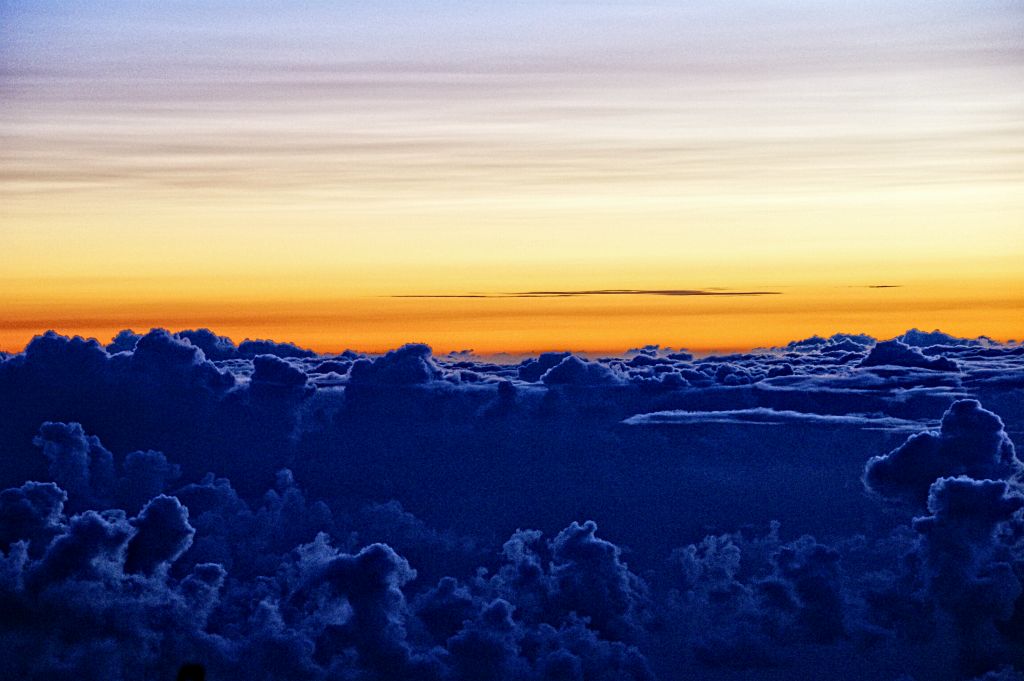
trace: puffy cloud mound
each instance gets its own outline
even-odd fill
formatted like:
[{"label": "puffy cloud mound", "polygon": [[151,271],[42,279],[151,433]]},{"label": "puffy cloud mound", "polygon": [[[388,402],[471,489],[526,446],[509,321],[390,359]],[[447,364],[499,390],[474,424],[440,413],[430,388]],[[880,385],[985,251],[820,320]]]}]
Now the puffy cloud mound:
[{"label": "puffy cloud mound", "polygon": [[54,536],[61,531],[64,505],[67,499],[67,493],[52,482],[43,483],[30,481],[17,488],[9,488],[0,492],[0,550],[7,551],[14,542],[22,540],[29,542],[28,551],[40,554]]},{"label": "puffy cloud mound", "polygon": [[939,432],[925,431],[912,436],[902,445],[885,455],[872,457],[865,466],[864,482],[868,489],[884,497],[904,502],[915,508],[923,509],[928,501],[929,490],[933,482],[941,477],[968,476],[975,479],[1016,480],[1024,469],[1024,464],[1017,458],[1014,447],[999,416],[985,409],[975,400],[959,400],[950,406],[943,416]]},{"label": "puffy cloud mound", "polygon": [[[390,545],[374,541],[359,548],[336,548],[332,535],[345,538],[342,546],[351,547],[357,533],[339,529],[327,504],[307,501],[288,469],[280,471],[256,508],[238,496],[227,480],[208,477],[167,494],[160,492],[178,473],[160,452],[133,452],[120,461],[78,424],[46,423],[38,439],[45,459],[68,465],[53,466],[53,475],[75,483],[71,496],[53,482],[31,482],[0,492],[0,601],[11,606],[11,615],[0,626],[0,639],[17,657],[14,675],[34,678],[71,672],[84,679],[144,678],[192,659],[221,677],[241,675],[254,679],[395,678],[474,681],[483,678],[549,679],[568,673],[574,678],[654,679],[644,656],[633,646],[620,640],[642,634],[648,602],[645,584],[621,560],[621,548],[597,536],[595,522],[573,523],[548,543],[539,532],[518,533],[505,547],[503,567],[488,579],[483,568],[464,568],[465,583],[446,575],[433,587],[415,587],[418,571]],[[466,546],[440,536],[395,504],[369,507],[359,520],[359,535],[387,534],[428,564],[438,552],[467,557]],[[109,463],[108,478],[123,470],[120,481],[137,489],[113,492],[113,499],[134,499],[147,490],[156,492],[133,517],[96,496],[88,472],[93,458]],[[102,512],[89,508],[68,519],[65,508],[103,505]],[[62,655],[50,654],[60,644]]]},{"label": "puffy cloud mound", "polygon": [[167,461],[166,456],[161,452],[148,450],[132,452],[126,455],[123,464],[123,474],[119,479],[117,487],[117,496],[122,507],[131,512],[136,512],[148,501],[167,489],[169,485],[180,477],[181,473],[180,467]]},{"label": "puffy cloud mound", "polygon": [[272,355],[282,358],[311,358],[316,356],[315,352],[300,347],[291,343],[281,343],[268,340],[251,340],[247,339],[238,345],[238,356],[244,358],[253,358],[259,355]]},{"label": "puffy cloud mound", "polygon": [[254,370],[251,381],[255,384],[262,384],[286,387],[300,387],[306,385],[307,377],[303,371],[293,366],[286,361],[274,355],[264,354],[253,358]]},{"label": "puffy cloud mound", "polygon": [[183,371],[203,366],[206,358],[202,351],[187,341],[183,341],[164,329],[156,329],[138,339],[132,353],[131,358],[134,364],[140,368],[161,367]]},{"label": "puffy cloud mound", "polygon": [[937,371],[959,371],[959,366],[955,361],[942,357],[927,357],[917,348],[894,339],[877,343],[860,363],[861,367],[896,366],[925,369]]},{"label": "puffy cloud mound", "polygon": [[608,367],[600,363],[587,361],[570,354],[545,372],[541,377],[541,381],[548,386],[562,385],[579,386],[602,386],[619,385],[624,383],[623,379]]},{"label": "puffy cloud mound", "polygon": [[130,352],[134,350],[141,336],[129,329],[123,329],[112,339],[110,343],[105,346],[108,353],[113,354],[121,352]]},{"label": "puffy cloud mound", "polygon": [[927,347],[939,345],[953,346],[956,345],[977,345],[979,341],[970,339],[961,339],[942,332],[938,330],[927,332],[915,328],[907,331],[895,339],[909,346],[916,347]]},{"label": "puffy cloud mound", "polygon": [[518,376],[521,380],[529,382],[538,382],[547,371],[556,366],[565,359],[571,355],[567,352],[546,352],[534,358],[528,358],[521,363],[518,368]]},{"label": "puffy cloud mound", "polygon": [[72,506],[87,508],[102,508],[109,504],[115,481],[115,474],[112,454],[104,448],[97,437],[86,435],[81,425],[77,423],[60,423],[46,422],[40,427],[39,434],[33,441],[42,451],[49,462],[49,471],[53,481],[72,494]]},{"label": "puffy cloud mound", "polygon": [[349,611],[346,617],[331,626],[331,644],[355,651],[358,664],[384,675],[396,677],[408,673],[413,657],[407,638],[405,623],[407,605],[401,588],[417,575],[405,560],[385,544],[371,544],[354,555],[330,551],[321,540],[300,550],[298,583],[290,596],[293,600],[300,597],[315,601],[329,612],[330,601],[343,601]]},{"label": "puffy cloud mound", "polygon": [[424,344],[409,344],[373,359],[361,359],[354,362],[350,369],[349,382],[357,384],[402,385],[422,384],[442,378],[442,371],[432,357],[431,348]]},{"label": "puffy cloud mound", "polygon": [[847,637],[846,606],[840,554],[835,548],[825,545],[806,535],[787,543],[779,540],[777,523],[766,536],[749,537],[742,533],[706,536],[701,542],[675,550],[670,558],[679,585],[669,598],[670,608],[683,626],[679,639],[690,647],[695,658],[705,667],[753,670],[783,664],[788,644],[835,644]]},{"label": "puffy cloud mound", "polygon": [[164,495],[160,495],[151,500],[142,510],[138,517],[131,520],[131,525],[136,529],[136,533],[128,543],[125,564],[125,571],[150,574],[161,565],[169,564],[181,556],[191,545],[195,530],[188,522],[188,511],[177,498]]},{"label": "puffy cloud mound", "polygon": [[230,372],[221,369],[208,360],[201,350],[161,329],[154,329],[140,338],[129,358],[129,372],[124,378],[131,382],[136,389],[149,390],[163,389],[188,395],[197,389],[211,394],[220,394],[235,386],[236,380]]},{"label": "puffy cloud mound", "polygon": [[194,330],[184,330],[174,334],[179,338],[186,340],[192,345],[200,349],[206,358],[215,361],[220,361],[237,358],[239,354],[238,349],[229,338],[218,335],[206,327]]},{"label": "puffy cloud mound", "polygon": [[994,661],[1006,659],[1008,649],[999,624],[1008,624],[1024,591],[1020,566],[1021,557],[1005,539],[1005,532],[1024,504],[1024,496],[1010,490],[1006,482],[993,480],[976,480],[964,476],[952,478],[941,478],[932,485],[928,500],[928,515],[914,520],[913,527],[921,536],[920,554],[925,585],[935,602],[949,613],[956,627],[961,667],[965,674],[984,672]]},{"label": "puffy cloud mound", "polygon": [[616,639],[633,639],[645,602],[645,585],[622,561],[619,547],[596,536],[597,526],[592,520],[582,524],[574,522],[553,540],[551,572],[556,590],[558,607],[588,618],[595,629]]},{"label": "puffy cloud mound", "polygon": [[771,557],[774,568],[772,576],[759,584],[759,588],[766,600],[780,609],[795,613],[795,625],[804,637],[818,643],[828,643],[836,641],[845,634],[839,568],[840,555],[837,551],[816,541],[812,537],[804,536],[792,544],[783,546]]},{"label": "puffy cloud mound", "polygon": [[[87,511],[66,520],[62,512],[64,492],[52,484],[33,483],[2,494],[4,518],[22,518],[4,527],[19,538],[0,559],[0,599],[10,607],[0,629],[7,650],[17,654],[10,670],[17,676],[40,678],[73,670],[81,679],[142,679],[193,659],[219,677],[324,679],[329,678],[421,679],[472,681],[483,678],[537,680],[559,678],[653,680],[650,667],[636,648],[603,635],[602,629],[629,628],[639,581],[621,562],[619,548],[596,537],[594,523],[573,524],[550,543],[551,567],[541,568],[545,600],[538,611],[529,605],[536,594],[533,582],[505,581],[515,570],[462,584],[450,576],[411,601],[406,593],[418,572],[387,544],[372,543],[356,551],[339,550],[324,532],[280,555],[253,574],[189,557],[193,536],[202,536],[218,507],[217,526],[241,524],[247,529],[242,553],[268,550],[252,544],[260,525],[286,526],[292,518],[259,514],[255,523],[239,499],[205,486],[222,500],[203,499],[196,488],[184,494],[200,512],[194,529],[187,510],[176,497],[158,495],[133,519],[118,511]],[[33,558],[27,547],[42,533],[47,546]],[[524,613],[494,593],[499,590],[524,603]]]},{"label": "puffy cloud mound", "polygon": [[[42,554],[25,553],[25,543],[14,544],[5,556],[0,556],[0,594],[6,614],[0,623],[0,636],[5,654],[4,678],[54,678],[113,679],[149,678],[166,674],[190,656],[200,656],[208,640],[202,630],[216,605],[225,574],[219,566],[202,565],[184,573],[180,580],[167,577],[165,572],[149,576],[131,574],[124,569],[131,544],[145,531],[160,533],[160,528],[136,529],[133,524],[147,525],[140,517],[129,521],[123,513],[86,511],[69,519],[59,518],[57,533]],[[174,561],[177,549],[149,556]]]}]

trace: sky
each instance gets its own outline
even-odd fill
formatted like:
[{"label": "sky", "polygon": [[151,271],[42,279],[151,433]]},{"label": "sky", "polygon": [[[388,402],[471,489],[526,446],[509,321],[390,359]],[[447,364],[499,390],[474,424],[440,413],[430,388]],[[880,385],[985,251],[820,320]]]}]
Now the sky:
[{"label": "sky", "polygon": [[892,336],[911,326],[1005,339],[1024,337],[1024,8],[1021,2],[488,2],[59,2],[0,2],[0,350],[16,350],[44,328],[106,338],[121,328],[209,326],[236,339],[273,337],[325,350],[381,350],[410,341],[429,342],[439,351],[619,350],[649,343],[704,350],[747,348],[840,331]]}]

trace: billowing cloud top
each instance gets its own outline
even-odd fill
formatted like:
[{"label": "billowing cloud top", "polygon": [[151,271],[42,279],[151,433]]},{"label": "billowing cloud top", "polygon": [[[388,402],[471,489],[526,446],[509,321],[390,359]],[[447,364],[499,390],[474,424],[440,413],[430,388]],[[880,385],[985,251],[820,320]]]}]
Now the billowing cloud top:
[{"label": "billowing cloud top", "polygon": [[1024,357],[1021,346],[914,331],[887,342],[854,333],[812,338],[750,353],[708,357],[649,345],[612,358],[553,352],[507,364],[465,352],[438,357],[424,344],[410,344],[381,355],[320,355],[287,343],[231,340],[202,329],[118,334],[110,344],[46,333],[0,362],[0,597],[5,607],[0,639],[10,678],[132,679],[206,673],[211,678],[478,680],[760,678],[813,678],[827,667],[831,678],[1017,679],[1024,666],[1018,623],[1024,620],[1024,489],[1013,439],[1022,436]]}]

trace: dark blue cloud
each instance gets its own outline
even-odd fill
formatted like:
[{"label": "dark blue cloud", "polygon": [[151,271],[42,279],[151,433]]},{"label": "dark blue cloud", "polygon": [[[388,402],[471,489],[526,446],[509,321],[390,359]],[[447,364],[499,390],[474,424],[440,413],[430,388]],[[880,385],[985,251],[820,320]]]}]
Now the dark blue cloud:
[{"label": "dark blue cloud", "polygon": [[301,387],[307,384],[307,376],[302,370],[295,367],[284,360],[270,354],[264,354],[253,357],[253,372],[251,380],[255,384],[263,384],[284,387]]},{"label": "dark blue cloud", "polygon": [[40,428],[39,433],[32,442],[40,448],[48,461],[50,478],[72,495],[72,507],[91,508],[104,508],[110,504],[115,480],[115,474],[112,454],[104,448],[96,436],[87,436],[79,423],[70,424],[46,422]]},{"label": "dark blue cloud", "polygon": [[29,481],[16,488],[9,488],[0,492],[0,549],[8,551],[13,543],[19,541],[28,542],[28,550],[39,555],[57,533],[61,532],[64,506],[67,499],[67,493],[55,484],[51,482],[42,483]]},{"label": "dark blue cloud", "polygon": [[1010,489],[1006,482],[994,480],[977,480],[962,476],[940,478],[931,487],[928,499],[928,515],[915,519],[912,527],[921,535],[920,560],[925,588],[940,608],[946,612],[955,624],[960,668],[965,674],[983,672],[996,661],[1006,661],[1012,657],[1013,626],[1009,628],[1011,639],[1005,637],[1006,628],[999,625],[1010,623],[1024,590],[1020,570],[1020,553],[1004,539],[1003,533],[1024,506],[1024,496]]},{"label": "dark blue cloud", "polygon": [[935,330],[928,332],[922,331],[915,328],[907,331],[895,339],[909,346],[921,348],[940,345],[947,346],[975,346],[979,344],[980,339],[963,339]]},{"label": "dark blue cloud", "polygon": [[906,344],[898,340],[882,341],[875,345],[861,362],[860,367],[896,366],[918,368],[939,371],[957,371],[959,367],[956,362],[943,357],[927,357],[917,348]]},{"label": "dark blue cloud", "polygon": [[939,478],[964,475],[979,479],[1013,480],[1015,484],[1024,467],[1020,461],[999,417],[981,406],[976,400],[960,400],[951,405],[942,418],[940,431],[925,431],[912,436],[898,448],[883,456],[872,457],[865,466],[864,481],[869,490],[885,497],[907,503],[916,508],[924,508],[933,482]]},{"label": "dark blue cloud", "polygon": [[188,522],[188,510],[174,497],[159,495],[148,502],[137,518],[132,519],[131,523],[136,532],[127,545],[124,569],[128,572],[136,572],[150,574],[160,566],[171,563],[181,556],[191,545],[195,530]]},{"label": "dark blue cloud", "polygon": [[518,368],[518,376],[521,380],[529,382],[539,382],[544,374],[570,356],[569,352],[548,352],[540,355],[534,358],[528,358],[521,363]]},{"label": "dark blue cloud", "polygon": [[597,526],[592,520],[582,524],[574,522],[556,536],[552,543],[551,575],[556,593],[556,603],[560,608],[587,618],[592,627],[614,639],[630,639],[635,637],[646,598],[646,585],[632,573],[621,559],[621,550],[615,545],[596,536]]},{"label": "dark blue cloud", "polygon": [[951,681],[1024,670],[1024,506],[1013,439],[1024,433],[1019,387],[1024,361],[1020,346],[912,331],[889,343],[854,334],[808,339],[782,347],[705,358],[654,346],[599,360],[555,352],[513,363],[466,352],[437,357],[418,343],[381,355],[321,355],[269,340],[236,344],[206,329],[175,332],[120,333],[111,344],[44,333],[20,353],[0,356],[0,632],[5,678],[170,679],[186,663],[203,666],[210,678],[513,680],[744,678],[898,678]]},{"label": "dark blue cloud", "polygon": [[194,330],[184,330],[175,334],[178,338],[186,340],[192,345],[200,349],[206,358],[213,361],[219,361],[238,358],[239,354],[237,347],[229,338],[217,335],[206,327]]},{"label": "dark blue cloud", "polygon": [[624,382],[614,371],[599,363],[584,360],[574,355],[569,355],[545,372],[541,377],[541,382],[548,386],[557,386],[561,385],[574,386],[589,386],[618,385]]},{"label": "dark blue cloud", "polygon": [[355,384],[380,385],[403,385],[422,384],[442,378],[442,371],[433,358],[430,347],[423,344],[409,344],[389,352],[382,356],[370,359],[359,359],[352,364],[349,374],[349,382]]},{"label": "dark blue cloud", "polygon": [[312,358],[316,356],[315,352],[300,347],[291,343],[281,343],[268,340],[252,340],[246,339],[238,345],[238,357],[251,359],[259,355],[271,355],[283,358]]},{"label": "dark blue cloud", "polygon": [[123,329],[106,346],[107,352],[111,354],[122,352],[130,352],[134,350],[141,336],[129,329]]}]

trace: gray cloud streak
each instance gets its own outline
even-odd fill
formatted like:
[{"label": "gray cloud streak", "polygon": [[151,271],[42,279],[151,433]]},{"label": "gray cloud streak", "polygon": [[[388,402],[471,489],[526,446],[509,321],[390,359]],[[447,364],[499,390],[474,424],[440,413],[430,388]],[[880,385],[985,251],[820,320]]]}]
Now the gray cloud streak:
[{"label": "gray cloud streak", "polygon": [[559,291],[531,291],[486,293],[446,294],[411,294],[388,296],[394,298],[453,298],[460,299],[469,298],[473,299],[506,298],[545,298],[599,296],[637,296],[641,295],[662,296],[751,296],[782,295],[777,291],[731,291],[692,289],[596,289],[594,290]]}]

